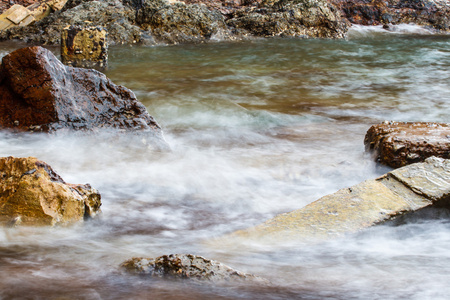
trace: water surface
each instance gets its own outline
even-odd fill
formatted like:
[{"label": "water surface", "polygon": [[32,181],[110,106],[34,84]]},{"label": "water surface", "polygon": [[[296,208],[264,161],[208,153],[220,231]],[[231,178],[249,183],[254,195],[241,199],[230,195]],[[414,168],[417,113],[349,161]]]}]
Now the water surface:
[{"label": "water surface", "polygon": [[[180,46],[134,47],[110,47],[110,68],[106,73],[114,82],[132,89],[163,128],[165,137],[171,148],[171,152],[152,152],[128,137],[118,140],[108,135],[80,136],[15,135],[0,131],[0,156],[34,156],[49,163],[68,183],[89,183],[102,193],[102,219],[68,228],[26,228],[0,229],[0,299],[357,299],[446,299],[450,291],[450,225],[447,211],[432,211],[424,217],[408,219],[401,224],[380,226],[342,239],[322,244],[300,244],[290,240],[273,246],[241,245],[234,247],[213,247],[207,242],[232,231],[258,224],[278,214],[300,208],[324,195],[385,173],[388,169],[376,165],[364,151],[363,138],[369,127],[384,120],[449,122],[450,106],[450,36],[425,34],[400,28],[398,33],[387,33],[378,28],[356,28],[347,40],[314,40],[278,39]],[[273,283],[269,286],[235,285],[217,286],[174,281],[152,280],[122,274],[118,269],[120,262],[135,256],[153,257],[171,253],[191,253],[218,260],[237,269],[267,278]],[[23,45],[9,43],[0,45],[1,55]]]}]

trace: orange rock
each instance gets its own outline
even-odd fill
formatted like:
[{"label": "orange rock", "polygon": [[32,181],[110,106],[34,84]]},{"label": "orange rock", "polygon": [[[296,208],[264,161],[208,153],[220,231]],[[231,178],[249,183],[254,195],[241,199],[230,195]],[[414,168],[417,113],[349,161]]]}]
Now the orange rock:
[{"label": "orange rock", "polygon": [[88,184],[84,185],[67,184],[49,165],[33,157],[24,158],[4,157],[0,159],[0,225],[6,226],[23,225],[33,226],[54,225],[66,225],[96,216],[100,212],[101,200],[100,194]]}]

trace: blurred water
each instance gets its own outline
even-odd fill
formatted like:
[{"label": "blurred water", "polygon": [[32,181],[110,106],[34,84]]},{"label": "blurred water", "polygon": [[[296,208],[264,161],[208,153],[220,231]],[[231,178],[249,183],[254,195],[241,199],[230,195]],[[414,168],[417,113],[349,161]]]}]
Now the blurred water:
[{"label": "blurred water", "polygon": [[[408,219],[402,224],[388,224],[339,240],[317,245],[300,244],[295,241],[273,246],[241,245],[236,248],[214,248],[204,242],[227,233],[261,223],[277,214],[300,208],[322,196],[385,173],[388,169],[376,165],[364,151],[363,138],[369,126],[384,120],[449,122],[450,104],[450,35],[422,35],[409,28],[388,32],[378,28],[355,27],[347,40],[309,40],[281,39],[180,46],[134,47],[115,47],[110,49],[110,68],[106,73],[114,82],[132,89],[160,124],[172,151],[163,153],[150,151],[130,137],[116,139],[106,134],[57,136],[0,134],[0,156],[35,156],[51,165],[69,183],[89,183],[102,193],[102,219],[68,228],[28,228],[0,229],[0,299],[382,299],[446,299],[450,291],[450,225],[447,212],[437,211],[426,216]],[[215,286],[129,277],[118,271],[118,264],[133,256],[153,257],[171,253],[192,253],[221,261],[237,269],[267,278],[273,283],[266,287],[247,285]],[[0,55],[6,54],[20,44],[1,44]]]}]

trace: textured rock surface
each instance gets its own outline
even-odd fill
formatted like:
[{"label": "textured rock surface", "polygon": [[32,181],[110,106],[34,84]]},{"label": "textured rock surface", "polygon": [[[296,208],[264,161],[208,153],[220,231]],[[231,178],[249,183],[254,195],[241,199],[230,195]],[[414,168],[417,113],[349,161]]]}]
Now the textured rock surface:
[{"label": "textured rock surface", "polygon": [[253,240],[262,241],[309,241],[325,239],[349,233],[356,232],[363,229],[392,219],[398,216],[420,210],[427,207],[433,206],[450,208],[450,160],[432,157],[423,162],[403,167],[388,173],[374,180],[369,180],[348,188],[342,189],[333,194],[325,196],[301,209],[288,213],[282,214],[262,224],[249,229],[238,231],[223,239],[232,239],[241,238],[248,243]]},{"label": "textured rock surface", "polygon": [[410,23],[427,26],[440,30],[446,31],[450,30],[450,2],[445,0],[376,0],[372,1],[364,0],[331,0],[342,12],[345,17],[351,22],[355,24],[366,25],[370,25]]},{"label": "textured rock surface", "polygon": [[176,254],[174,255],[165,255],[155,258],[133,258],[123,263],[120,267],[131,273],[153,277],[190,279],[206,281],[250,281],[266,283],[267,281],[259,277],[250,274],[246,274],[235,270],[217,261],[206,259],[200,256],[188,254]]},{"label": "textured rock surface", "polygon": [[62,11],[55,12],[48,17],[27,27],[17,27],[0,33],[0,39],[19,39],[31,42],[46,44],[58,44],[61,30],[69,25],[84,25],[104,27],[108,32],[108,39],[110,44],[126,44],[141,43],[145,44],[166,43],[170,44],[203,42],[213,40],[226,40],[241,39],[247,36],[290,36],[342,38],[347,30],[347,21],[341,18],[340,13],[336,8],[325,0],[284,0],[273,2],[258,3],[261,1],[230,1],[192,0],[185,3],[181,1],[149,0],[107,0],[103,1],[81,0],[69,0]]},{"label": "textured rock surface", "polygon": [[0,159],[0,225],[4,226],[25,225],[35,226],[48,225],[65,225],[83,220],[87,218],[94,217],[100,212],[101,200],[100,194],[88,184],[82,185],[67,184],[49,165],[33,157],[23,158],[6,157]]},{"label": "textured rock surface", "polygon": [[160,127],[136,98],[133,92],[124,87],[116,85],[103,74],[98,71],[65,66],[49,51],[41,47],[30,47],[14,51],[3,58],[0,72],[0,127],[21,130],[52,132],[63,129],[78,130],[96,130],[100,128],[110,128],[148,133],[156,138],[155,142],[164,143]]},{"label": "textured rock surface", "polygon": [[387,122],[387,121],[371,127],[366,134],[364,141],[367,151],[373,151],[376,160],[381,163],[389,166],[395,168],[422,161],[429,157],[434,156],[450,159],[450,124],[446,123],[441,123],[419,122],[414,123],[404,122]]}]

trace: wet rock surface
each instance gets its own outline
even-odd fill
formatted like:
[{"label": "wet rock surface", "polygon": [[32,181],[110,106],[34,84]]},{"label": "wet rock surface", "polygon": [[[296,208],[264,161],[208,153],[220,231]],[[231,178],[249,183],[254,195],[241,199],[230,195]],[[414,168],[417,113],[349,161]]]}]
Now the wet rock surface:
[{"label": "wet rock surface", "polygon": [[82,185],[68,184],[47,164],[33,157],[24,158],[4,157],[0,159],[0,226],[15,226],[20,225],[33,226],[56,225],[66,225],[94,217],[100,212],[101,200],[100,194],[88,184]]},{"label": "wet rock surface", "polygon": [[265,279],[249,274],[244,273],[231,268],[217,261],[206,259],[204,257],[190,254],[172,254],[170,255],[165,255],[155,258],[133,258],[123,263],[121,268],[132,274],[144,275],[151,277],[168,278],[189,279],[193,280],[218,282],[225,281],[249,281],[263,283],[268,283]]},{"label": "wet rock surface", "polygon": [[372,1],[364,0],[331,0],[332,3],[341,10],[342,14],[352,23],[362,25],[398,24],[406,24],[413,23],[419,25],[427,26],[439,30],[450,31],[450,2],[443,0],[376,0]]},{"label": "wet rock surface", "polygon": [[94,70],[75,68],[63,65],[50,51],[40,47],[30,47],[14,51],[3,58],[0,72],[0,128],[8,128],[20,131],[34,131],[53,132],[63,130],[85,130],[92,131],[102,129],[116,129],[125,131],[142,132],[156,138],[155,142],[165,144],[160,127],[148,113],[144,105],[139,102],[132,91],[124,87],[116,85],[103,74]]},{"label": "wet rock surface", "polygon": [[388,221],[407,214],[431,207],[450,208],[450,161],[441,158],[431,157],[420,163],[409,165],[390,172],[374,180],[368,180],[349,188],[342,189],[333,194],[325,196],[309,204],[303,208],[277,216],[260,225],[233,233],[218,240],[220,244],[241,239],[246,243],[252,242],[278,242],[301,241],[308,242],[322,240],[337,237]]},{"label": "wet rock surface", "polygon": [[102,26],[108,31],[108,39],[111,45],[118,44],[132,44],[137,43],[149,45],[160,43],[174,44],[181,43],[194,43],[219,40],[230,40],[246,38],[250,36],[290,36],[343,38],[347,30],[348,22],[341,18],[340,12],[331,4],[325,0],[285,0],[273,2],[247,1],[220,1],[194,0],[185,2],[158,0],[109,0],[103,1],[81,0],[69,0],[61,11],[55,12],[46,18],[28,26],[13,28],[0,32],[0,40],[19,39],[29,42],[45,44],[58,44],[61,30],[69,25],[77,25]]},{"label": "wet rock surface", "polygon": [[427,158],[433,156],[450,159],[450,124],[446,123],[418,122],[387,122],[387,121],[371,127],[366,134],[364,141],[367,151],[373,152],[376,161],[394,168],[401,167],[412,163],[421,162]]}]

